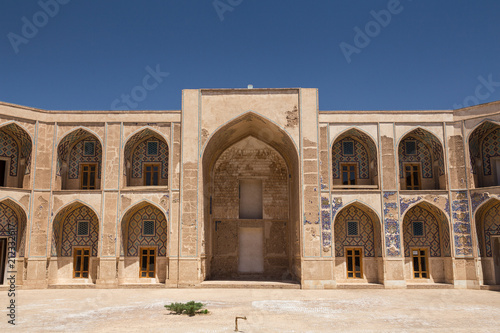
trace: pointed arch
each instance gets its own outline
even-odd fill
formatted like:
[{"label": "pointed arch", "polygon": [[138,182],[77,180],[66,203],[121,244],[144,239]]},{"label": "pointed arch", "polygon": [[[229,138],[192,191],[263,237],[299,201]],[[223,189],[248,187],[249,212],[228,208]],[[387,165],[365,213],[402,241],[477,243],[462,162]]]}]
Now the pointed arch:
[{"label": "pointed arch", "polygon": [[[367,133],[355,127],[352,127],[345,130],[335,137],[331,146],[332,171],[333,183],[334,187],[357,185],[378,185],[378,155],[376,141]],[[353,152],[346,153],[345,149],[351,149]]]},{"label": "pointed arch", "polygon": [[[299,196],[300,191],[299,154],[297,146],[288,132],[274,121],[253,111],[249,110],[225,122],[211,133],[204,130],[205,137],[200,152],[202,172],[203,195],[197,198],[199,207],[203,207],[204,249],[208,259],[203,262],[205,269],[202,278],[228,278],[240,275],[238,260],[240,253],[228,252],[232,245],[217,237],[218,234],[238,232],[245,225],[240,220],[238,201],[231,200],[230,215],[235,222],[231,227],[228,223],[219,225],[216,234],[213,218],[218,219],[224,210],[225,203],[229,202],[225,197],[237,198],[241,179],[247,177],[257,181],[256,189],[262,193],[280,193],[272,198],[285,203],[282,210],[263,200],[262,216],[279,216],[278,220],[282,220],[281,225],[272,224],[275,235],[280,241],[274,245],[276,249],[264,248],[262,256],[263,263],[270,259],[271,251],[278,251],[281,265],[272,272],[263,264],[263,270],[258,273],[279,278],[282,274],[298,279],[300,275],[300,260],[295,259],[300,256],[300,232],[301,210]],[[263,227],[263,219],[257,219],[255,227]],[[271,169],[275,171],[276,178],[271,183]],[[222,264],[229,255],[231,264],[227,265]],[[256,169],[253,165],[260,165]],[[225,186],[227,190],[221,190]]]},{"label": "pointed arch", "polygon": [[[62,177],[61,189],[99,189],[100,185],[102,165],[102,150],[103,144],[102,140],[97,133],[83,126],[79,126],[67,132],[57,144],[57,158],[56,175]],[[95,165],[96,170],[93,171],[92,183],[84,184],[81,179],[83,176],[81,164],[90,164]],[[89,147],[87,142],[92,144]]]},{"label": "pointed arch", "polygon": [[9,121],[0,125],[0,156],[9,161],[8,166],[9,171],[7,178],[12,177],[17,177],[19,178],[9,181],[5,180],[7,184],[9,183],[13,184],[12,187],[17,187],[22,188],[23,186],[24,177],[19,177],[20,176],[29,175],[31,171],[31,161],[33,146],[33,140],[31,135],[25,127],[16,121]]},{"label": "pointed arch", "polygon": [[[168,185],[169,167],[169,159],[170,147],[168,138],[157,130],[149,126],[144,126],[130,134],[125,141],[123,148],[124,164],[124,174],[126,177],[127,186],[158,185]],[[151,175],[146,177],[144,168],[145,164],[152,165],[150,164],[158,165],[156,172],[156,177],[157,181],[153,181],[152,179],[146,180]],[[156,152],[150,155],[149,142],[156,142],[155,146]]]},{"label": "pointed arch", "polygon": [[[409,206],[402,216],[403,226],[403,245],[405,257],[410,257],[410,247],[421,246],[429,247],[431,257],[450,257],[452,254],[451,230],[451,226],[448,218],[443,210],[430,202],[426,200],[421,200]],[[423,222],[424,232],[424,236],[414,236],[411,223],[415,221]]]},{"label": "pointed arch", "polygon": [[[355,246],[363,247],[364,257],[381,257],[383,253],[382,248],[382,226],[380,218],[377,212],[367,204],[358,200],[354,200],[342,207],[337,213],[334,218],[335,253],[336,257],[344,257],[344,247]],[[348,222],[357,222],[358,236],[350,236],[348,233]]]},{"label": "pointed arch", "polygon": [[477,236],[479,253],[478,254],[479,257],[492,257],[492,252],[491,237],[493,236],[500,235],[500,198],[490,198],[480,205],[476,211],[475,216],[475,224]]},{"label": "pointed arch", "polygon": [[486,119],[482,121],[468,134],[467,141],[469,152],[471,170],[474,175],[475,187],[500,186],[500,123]]},{"label": "pointed arch", "polygon": [[[87,204],[82,201],[77,199],[61,207],[54,216],[52,222],[52,230],[51,253],[51,257],[72,257],[72,252],[73,246],[89,246],[91,249],[90,253],[92,257],[98,257],[98,241],[100,232],[99,227],[100,226],[98,213],[92,206]],[[77,229],[79,220],[88,222],[89,231],[87,236],[77,236]]]},{"label": "pointed arch", "polygon": [[[139,256],[138,250],[140,246],[156,246],[158,250],[157,255],[163,257],[168,256],[168,243],[169,239],[168,226],[168,215],[161,206],[146,199],[144,199],[129,206],[121,216],[121,231],[120,256],[125,257],[135,257]],[[141,222],[147,220],[155,221],[155,231],[154,236],[144,236]]]},{"label": "pointed arch", "polygon": [[[419,125],[403,134],[398,141],[398,160],[400,185],[401,189],[446,189],[447,185],[445,174],[444,152],[442,141],[433,133]],[[406,151],[407,143],[413,142],[414,152],[410,153]],[[408,171],[405,169],[405,165],[412,165]],[[410,175],[406,174],[410,171]],[[408,180],[412,180],[410,184]]]},{"label": "pointed arch", "polygon": [[27,216],[26,212],[22,205],[15,200],[9,197],[7,197],[0,200],[0,236],[10,237],[13,230],[16,236],[15,243],[16,241],[16,256],[20,257],[24,257],[26,245],[26,238]]}]

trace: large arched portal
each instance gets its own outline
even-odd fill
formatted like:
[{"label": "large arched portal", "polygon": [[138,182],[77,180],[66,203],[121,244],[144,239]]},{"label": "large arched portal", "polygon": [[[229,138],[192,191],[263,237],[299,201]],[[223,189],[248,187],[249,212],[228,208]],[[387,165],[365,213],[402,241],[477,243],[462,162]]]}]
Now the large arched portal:
[{"label": "large arched portal", "polygon": [[500,285],[500,200],[496,199],[491,199],[480,207],[476,213],[475,217],[478,240],[479,256],[481,261],[484,285]]},{"label": "large arched portal", "polygon": [[299,186],[298,157],[295,144],[283,130],[268,120],[250,112],[221,127],[211,138],[206,146],[203,156],[204,204],[204,279],[257,279],[277,280],[300,279]]}]

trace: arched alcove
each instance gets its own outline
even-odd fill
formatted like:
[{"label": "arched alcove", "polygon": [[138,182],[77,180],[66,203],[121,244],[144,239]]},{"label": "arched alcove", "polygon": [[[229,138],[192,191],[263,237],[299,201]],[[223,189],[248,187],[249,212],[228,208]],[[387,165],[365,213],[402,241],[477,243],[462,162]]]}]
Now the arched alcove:
[{"label": "arched alcove", "polygon": [[0,187],[10,187],[21,188],[29,186],[31,167],[32,143],[30,135],[19,125],[14,122],[11,122],[0,127]]},{"label": "arched alcove", "polygon": [[[294,143],[286,132],[269,120],[252,112],[248,112],[219,128],[209,139],[203,152],[204,230],[204,265],[206,271],[202,272],[205,279],[262,279],[277,280],[300,279],[299,179],[297,150]],[[262,201],[259,209],[247,211],[248,206],[254,206],[252,202]]]},{"label": "arched alcove", "polygon": [[441,142],[437,139],[435,135],[419,127],[406,134],[400,141],[398,145],[398,152],[400,188],[403,190],[442,190],[446,189],[446,183],[444,159],[443,148]]},{"label": "arched alcove", "polygon": [[487,285],[500,285],[500,200],[496,199],[490,199],[479,208],[475,215],[475,220],[478,243],[478,257],[480,258],[483,276],[483,282]]},{"label": "arched alcove", "polygon": [[494,186],[500,186],[500,125],[494,123],[489,121],[485,121],[480,125],[470,134],[468,142],[471,168],[474,175],[474,184],[476,188]]}]

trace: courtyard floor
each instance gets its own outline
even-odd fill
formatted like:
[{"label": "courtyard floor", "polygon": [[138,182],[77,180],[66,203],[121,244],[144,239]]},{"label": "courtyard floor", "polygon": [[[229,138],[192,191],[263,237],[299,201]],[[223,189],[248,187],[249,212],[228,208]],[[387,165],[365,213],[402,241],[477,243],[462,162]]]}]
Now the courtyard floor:
[{"label": "courtyard floor", "polygon": [[[321,332],[340,331],[373,332],[414,332],[418,331],[453,332],[500,332],[500,293],[493,291],[465,290],[385,290],[381,289],[325,290],[239,289],[116,289],[112,290],[86,289],[58,289],[54,290],[21,290],[16,293],[16,326],[8,325],[7,308],[10,298],[5,290],[0,291],[0,332],[233,332],[235,327],[235,316],[246,316],[247,320],[239,320],[240,332]],[[166,303],[192,300],[204,302],[210,313],[193,317],[172,315],[163,307]]]}]

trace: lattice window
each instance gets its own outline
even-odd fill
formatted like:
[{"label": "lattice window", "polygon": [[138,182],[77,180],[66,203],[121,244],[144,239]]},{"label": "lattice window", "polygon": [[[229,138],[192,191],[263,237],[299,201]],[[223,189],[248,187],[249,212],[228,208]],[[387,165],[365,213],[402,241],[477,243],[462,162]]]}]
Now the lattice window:
[{"label": "lattice window", "polygon": [[347,221],[347,236],[359,236],[359,222],[357,221]]},{"label": "lattice window", "polygon": [[406,155],[416,155],[417,153],[417,146],[416,141],[406,141],[405,144],[405,151]]},{"label": "lattice window", "polygon": [[144,220],[143,223],[143,230],[142,235],[145,236],[155,236],[155,221],[153,220]]},{"label": "lattice window", "polygon": [[77,221],[77,236],[83,237],[85,236],[89,236],[89,233],[90,225],[89,221]]},{"label": "lattice window", "polygon": [[418,237],[423,237],[424,235],[424,223],[421,221],[414,221],[412,222],[413,236]]},{"label": "lattice window", "polygon": [[95,156],[95,142],[89,141],[85,141],[84,144],[83,151],[83,155],[86,156]]},{"label": "lattice window", "polygon": [[342,143],[343,149],[343,155],[346,156],[353,156],[354,154],[354,141],[343,141],[343,145]]},{"label": "lattice window", "polygon": [[159,149],[158,146],[159,146],[157,141],[151,141],[147,142],[147,155],[150,156],[157,156],[158,154]]}]

